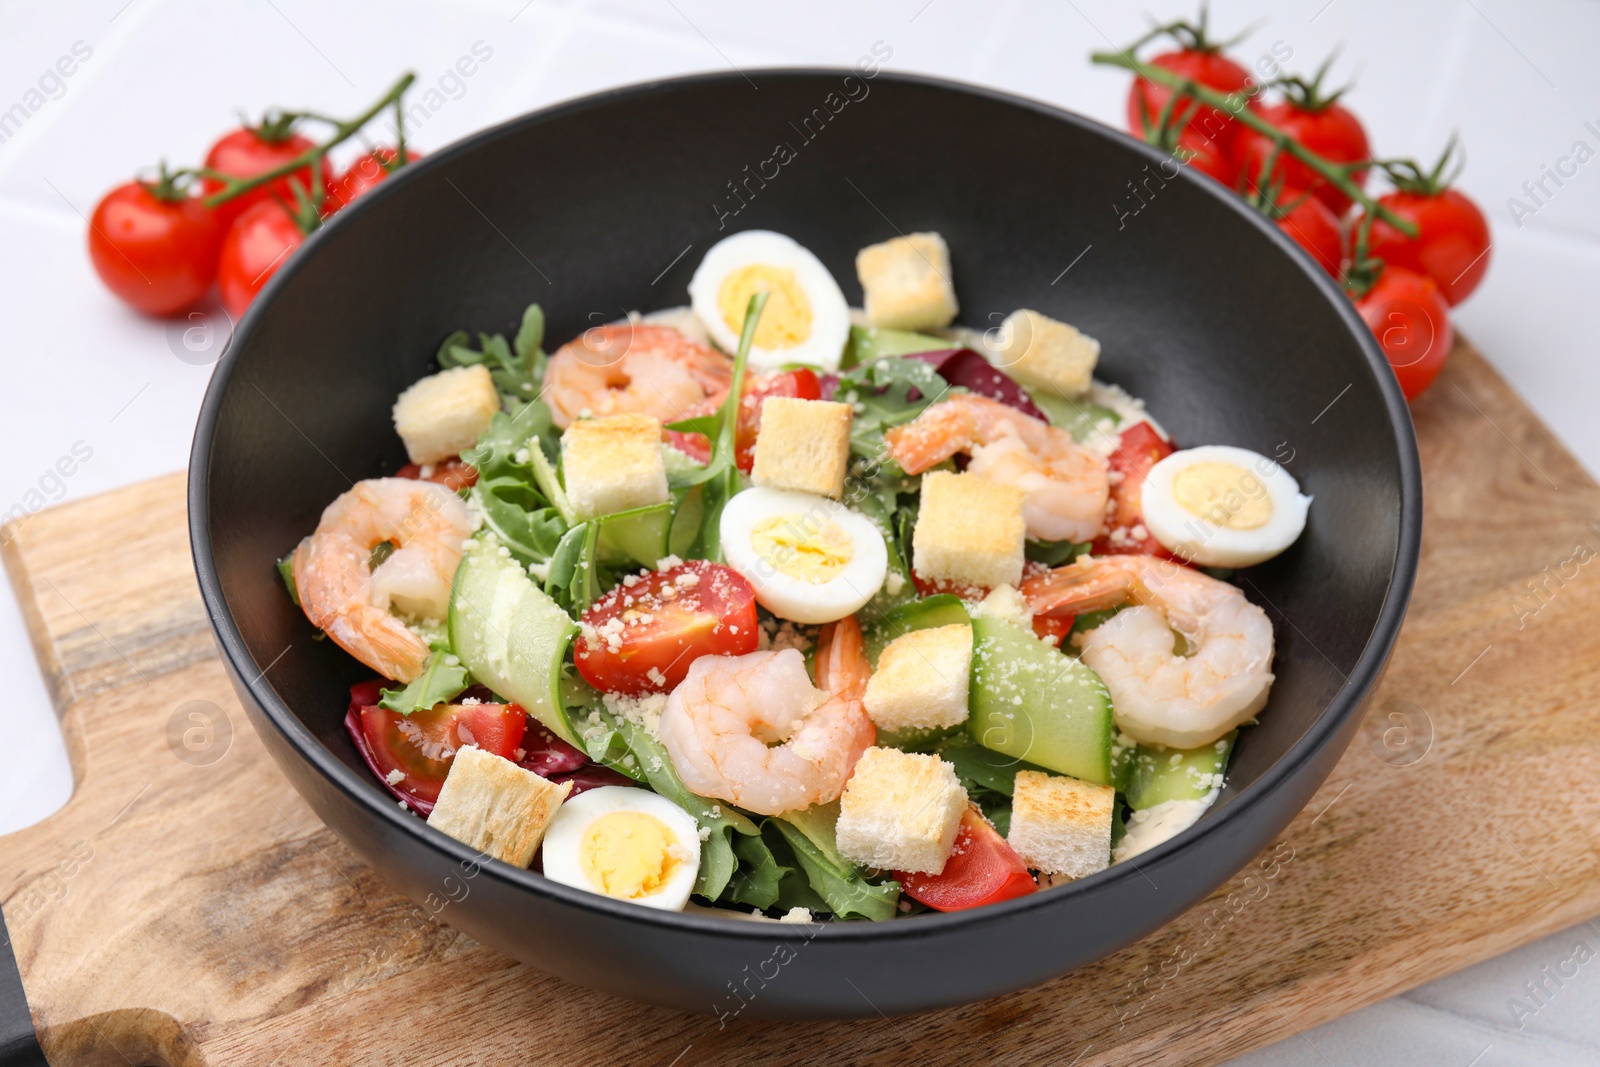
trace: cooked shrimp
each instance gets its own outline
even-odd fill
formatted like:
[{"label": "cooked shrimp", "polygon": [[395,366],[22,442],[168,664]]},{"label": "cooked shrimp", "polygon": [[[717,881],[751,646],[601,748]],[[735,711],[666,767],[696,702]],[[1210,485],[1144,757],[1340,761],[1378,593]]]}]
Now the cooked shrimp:
[{"label": "cooked shrimp", "polygon": [[622,323],[592,328],[559,349],[551,358],[544,374],[545,393],[555,424],[563,429],[581,417],[631,413],[650,414],[665,422],[681,419],[690,408],[717,392],[725,392],[731,384],[732,362],[727,357],[667,326]]},{"label": "cooked shrimp", "polygon": [[889,453],[909,474],[917,474],[960,452],[970,455],[969,472],[997,482],[1016,486],[1025,492],[1024,515],[1028,537],[1046,541],[1090,541],[1099,534],[1104,524],[1110,488],[1106,460],[1078,444],[1069,433],[990,398],[963,393],[929,406],[915,421],[887,432]]},{"label": "cooked shrimp", "polygon": [[838,799],[861,754],[874,742],[876,733],[857,696],[824,693],[812,686],[802,654],[793,648],[780,651],[759,651],[740,656],[704,656],[694,661],[682,683],[671,692],[659,723],[659,734],[684,785],[697,794],[727,801],[758,814],[775,815]]},{"label": "cooked shrimp", "polygon": [[[455,493],[436,483],[411,479],[385,478],[360,481],[326,508],[315,532],[299,544],[294,557],[295,586],[307,618],[347,652],[388,679],[409,683],[421,673],[429,653],[428,645],[390,609],[417,619],[440,620],[447,614],[452,581],[462,554],[462,542],[473,530],[467,507]],[[395,550],[375,568],[369,567],[374,548],[387,541]]]},{"label": "cooked shrimp", "polygon": [[[1188,749],[1212,743],[1263,708],[1273,681],[1274,630],[1266,614],[1236,587],[1173,562],[1140,555],[1086,557],[1025,582],[1021,590],[1036,613],[1057,615],[1098,610],[1129,601],[1134,603],[1084,635],[1081,658],[1100,675],[1112,697],[1116,725],[1138,741]],[[1187,654],[1175,653],[1174,630],[1187,645]]]},{"label": "cooked shrimp", "polygon": [[863,695],[871,673],[871,667],[866,655],[863,635],[856,617],[852,615],[823,627],[819,635],[815,659],[816,685],[827,693],[859,699]]}]

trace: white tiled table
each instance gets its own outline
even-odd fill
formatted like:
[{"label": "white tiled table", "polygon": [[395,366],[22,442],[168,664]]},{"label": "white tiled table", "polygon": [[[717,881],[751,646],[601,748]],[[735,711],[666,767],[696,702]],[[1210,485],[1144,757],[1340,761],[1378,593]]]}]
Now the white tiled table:
[{"label": "white tiled table", "polygon": [[[696,70],[852,62],[880,39],[894,49],[887,67],[987,83],[1119,123],[1127,80],[1121,73],[1089,67],[1087,52],[1134,39],[1146,25],[1139,5],[1101,0],[896,0],[787,6],[695,0],[339,0],[88,0],[45,2],[0,1],[0,113],[17,104],[59,57],[90,50],[71,76],[0,142],[0,419],[6,456],[0,467],[0,510],[91,494],[185,466],[193,420],[211,369],[178,360],[165,328],[125,310],[100,289],[84,254],[84,215],[104,190],[159,157],[193,162],[240,108],[301,104],[351,114],[407,67],[442,94],[414,141],[426,150],[528,109],[609,86]],[[1348,101],[1364,117],[1379,153],[1430,158],[1457,128],[1471,153],[1462,185],[1487,208],[1494,231],[1494,262],[1484,287],[1458,315],[1460,325],[1588,465],[1600,470],[1600,362],[1594,341],[1600,285],[1600,162],[1590,161],[1535,203],[1522,188],[1582,141],[1600,153],[1600,67],[1591,58],[1600,33],[1600,5],[1589,2],[1490,0],[1218,0],[1212,18],[1223,30],[1260,22],[1240,53],[1251,59],[1279,40],[1293,49],[1292,68],[1310,70],[1341,40],[1340,75],[1362,75]],[[1600,964],[1587,964],[1519,1028],[1507,1002],[1581,940],[1600,952],[1600,924],[1577,928],[1246,1057],[1245,1065],[1414,1064],[1600,1064]],[[13,601],[0,595],[0,677],[6,680],[7,773],[0,777],[0,833],[31,823],[62,805],[70,791],[70,770]],[[476,45],[491,52],[470,79],[450,82],[448,70]],[[49,473],[79,442],[93,453],[68,479]],[[1186,3],[1151,0],[1161,19],[1190,13]],[[1538,209],[1518,222],[1507,203],[1513,196]]]}]

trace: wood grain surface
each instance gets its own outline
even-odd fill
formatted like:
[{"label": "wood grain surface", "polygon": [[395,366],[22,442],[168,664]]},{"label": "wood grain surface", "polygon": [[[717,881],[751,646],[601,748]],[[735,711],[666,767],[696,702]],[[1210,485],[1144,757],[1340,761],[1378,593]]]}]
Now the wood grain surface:
[{"label": "wood grain surface", "polygon": [[612,1063],[899,1063],[1211,1064],[1319,1023],[1600,913],[1600,570],[1600,488],[1477,354],[1461,344],[1442,379],[1415,408],[1427,499],[1422,565],[1412,611],[1365,729],[1311,805],[1249,870],[1169,927],[1101,963],[1034,989],[944,1013],[843,1023],[727,1023],[621,1001],[552,979],[476,945],[387,888],[321,825],[272,764],[233,697],[213,650],[188,556],[181,474],[43,512],[0,534],[6,567],[20,597],[69,740],[78,785],[66,807],[39,825],[0,839],[0,898],[42,1044],[53,1064],[170,1065]]}]

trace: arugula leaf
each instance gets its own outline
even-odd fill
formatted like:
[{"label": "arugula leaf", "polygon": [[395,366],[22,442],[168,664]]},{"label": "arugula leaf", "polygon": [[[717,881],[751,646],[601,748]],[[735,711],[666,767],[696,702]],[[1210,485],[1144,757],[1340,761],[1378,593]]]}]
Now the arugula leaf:
[{"label": "arugula leaf", "polygon": [[513,347],[502,335],[479,334],[479,347],[475,350],[466,331],[456,331],[445,338],[438,352],[437,361],[442,368],[476,365],[484,365],[489,369],[498,391],[513,402],[532,402],[538,395],[547,359],[540,347],[543,339],[544,317],[539,304],[532,304],[526,310]]},{"label": "arugula leaf", "polygon": [[712,415],[678,421],[668,425],[669,429],[704,434],[712,443],[712,457],[704,467],[679,473],[671,483],[676,490],[701,486],[700,500],[702,512],[700,529],[688,550],[696,557],[714,561],[722,560],[720,540],[720,516],[727,501],[744,487],[736,463],[736,441],[739,405],[755,330],[770,294],[760,292],[753,294],[748,304],[740,340],[735,357],[729,392],[718,411]]},{"label": "arugula leaf", "polygon": [[792,850],[796,860],[805,873],[811,888],[833,914],[841,918],[858,917],[878,921],[895,917],[901,890],[899,883],[891,879],[878,883],[871,882],[852,864],[840,857],[835,846],[826,847],[826,843],[815,840],[794,823],[782,818],[773,818],[770,822],[780,831]]},{"label": "arugula leaf", "polygon": [[794,868],[780,864],[763,836],[741,836],[733,838],[732,847],[740,865],[731,878],[720,900],[728,903],[743,904],[765,910],[774,906],[778,901],[783,878],[792,872]]},{"label": "arugula leaf", "polygon": [[948,394],[950,386],[927,362],[885,356],[842,373],[833,399],[852,404],[855,408],[852,430],[852,451],[873,460],[884,455],[883,431],[911,421],[930,405]]},{"label": "arugula leaf", "polygon": [[1023,770],[1044,771],[1040,767],[983,747],[964,737],[956,736],[936,745],[936,752],[941,759],[951,764],[964,785],[970,783],[969,792],[974,788],[1010,796],[1014,793],[1016,773]]},{"label": "arugula leaf", "polygon": [[382,690],[378,706],[406,715],[421,710],[428,710],[441,703],[447,703],[466,689],[470,683],[468,671],[444,645],[435,645],[421,674],[409,684],[398,690]]},{"label": "arugula leaf", "polygon": [[288,555],[277,561],[275,565],[281,580],[286,587],[290,598],[296,607],[302,607],[296,583],[294,567],[294,558],[295,554],[292,550]]},{"label": "arugula leaf", "polygon": [[569,528],[559,512],[543,504],[543,499],[530,491],[527,484],[511,476],[479,481],[471,492],[486,525],[520,562],[543,563],[553,555]]},{"label": "arugula leaf", "polygon": [[600,582],[597,548],[600,523],[589,520],[569,528],[551,553],[544,590],[575,618],[581,615],[599,594]]},{"label": "arugula leaf", "polygon": [[1028,560],[1042,563],[1052,567],[1061,566],[1090,551],[1092,542],[1077,543],[1066,541],[1046,542],[1031,540],[1025,541],[1025,556]]}]

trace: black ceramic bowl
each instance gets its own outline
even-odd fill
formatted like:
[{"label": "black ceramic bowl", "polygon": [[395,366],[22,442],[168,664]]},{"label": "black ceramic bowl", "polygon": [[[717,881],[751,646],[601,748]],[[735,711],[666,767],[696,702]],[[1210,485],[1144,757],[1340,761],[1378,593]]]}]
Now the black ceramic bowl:
[{"label": "black ceramic bowl", "polygon": [[[520,118],[427,157],[342,213],[280,272],[247,315],[205,398],[190,468],[190,520],[199,583],[237,693],[269,750],[321,818],[388,881],[415,900],[467,894],[444,909],[443,920],[534,967],[617,994],[709,1013],[742,1009],[745,1016],[851,1016],[919,1010],[985,998],[1045,980],[1134,942],[1202,899],[1266,847],[1322,783],[1354,734],[1402,621],[1417,562],[1421,507],[1418,459],[1407,409],[1375,343],[1344,297],[1309,258],[1229,193],[1119,133],[1051,107],[932,79],[838,71],[769,71],[690,78],[608,92]],[[816,252],[856,304],[855,251],[904,231],[939,230],[951,246],[963,323],[983,327],[1024,306],[1070,321],[1104,343],[1099,375],[1142,397],[1179,443],[1236,444],[1282,458],[1315,501],[1305,533],[1290,551],[1240,577],[1276,622],[1276,682],[1259,726],[1242,731],[1223,797],[1196,827],[1140,858],[1065,887],[966,913],[801,928],[662,913],[567,888],[496,861],[463,882],[473,852],[399,809],[363,766],[342,728],[347,686],[370,673],[313,631],[286,596],[273,567],[353,480],[390,473],[405,461],[388,415],[396,393],[429,370],[438,342],[456,327],[510,332],[528,301],[543,303],[555,344],[626,311],[679,305],[699,258],[720,236],[749,227],[780,230]]]}]

